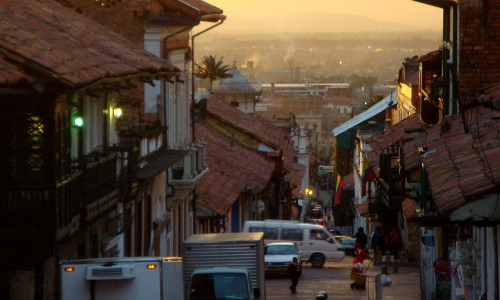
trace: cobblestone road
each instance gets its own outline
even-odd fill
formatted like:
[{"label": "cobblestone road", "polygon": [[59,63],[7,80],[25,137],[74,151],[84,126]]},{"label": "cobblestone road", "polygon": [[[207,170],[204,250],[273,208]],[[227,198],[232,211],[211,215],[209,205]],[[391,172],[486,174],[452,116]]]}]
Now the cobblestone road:
[{"label": "cobblestone road", "polygon": [[[291,294],[288,288],[290,284],[290,280],[286,278],[268,278],[266,281],[266,295],[268,300],[285,300],[289,299],[302,300],[314,300],[319,291],[326,291],[328,295],[329,300],[336,299],[347,300],[370,299],[375,299],[374,276],[381,271],[379,266],[370,266],[367,273],[369,276],[366,290],[352,290],[350,287],[351,280],[349,279],[352,257],[345,257],[342,261],[335,263],[329,263],[320,269],[312,268],[307,264],[304,265],[303,274],[299,281],[297,288],[297,294]],[[389,286],[382,287],[382,299],[386,300],[401,299],[416,300],[420,299],[420,284],[418,267],[414,266],[400,266],[398,274],[389,274],[388,277],[392,279],[393,283]]]}]

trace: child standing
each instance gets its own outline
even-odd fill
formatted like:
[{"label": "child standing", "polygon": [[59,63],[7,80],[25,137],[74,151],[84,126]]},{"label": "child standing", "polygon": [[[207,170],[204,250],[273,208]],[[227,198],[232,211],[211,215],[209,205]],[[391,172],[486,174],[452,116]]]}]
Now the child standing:
[{"label": "child standing", "polygon": [[296,287],[298,283],[299,275],[299,273],[297,269],[298,265],[298,261],[296,257],[294,257],[291,264],[290,264],[288,268],[288,272],[292,282],[291,286],[289,288],[293,294],[296,294]]}]

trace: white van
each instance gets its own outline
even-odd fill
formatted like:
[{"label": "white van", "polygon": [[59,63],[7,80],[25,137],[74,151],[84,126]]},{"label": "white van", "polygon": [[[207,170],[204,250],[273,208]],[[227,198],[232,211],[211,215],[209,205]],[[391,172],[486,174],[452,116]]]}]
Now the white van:
[{"label": "white van", "polygon": [[243,232],[264,232],[264,242],[267,243],[283,241],[290,241],[295,243],[305,259],[304,260],[311,263],[313,267],[322,267],[325,261],[340,261],[346,254],[340,250],[341,244],[335,239],[331,235],[324,227],[312,224],[300,223],[296,221],[276,220],[267,220],[263,221],[246,221],[243,228]]}]

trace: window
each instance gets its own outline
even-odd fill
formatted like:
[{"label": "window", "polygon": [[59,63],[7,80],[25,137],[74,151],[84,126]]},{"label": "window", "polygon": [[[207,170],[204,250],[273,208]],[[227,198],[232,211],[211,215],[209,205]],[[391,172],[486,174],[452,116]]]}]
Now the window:
[{"label": "window", "polygon": [[296,248],[292,245],[269,245],[265,247],[265,254],[272,255],[285,255],[290,254],[295,255],[298,253],[297,252]]},{"label": "window", "polygon": [[303,239],[303,230],[301,229],[282,229],[281,232],[281,238],[282,240],[297,241],[302,241]]},{"label": "window", "polygon": [[310,239],[321,240],[326,240],[330,237],[329,236],[324,230],[318,229],[311,229],[310,232]]},{"label": "window", "polygon": [[249,299],[249,293],[245,274],[241,273],[217,273],[215,274],[197,274],[193,276],[190,289],[190,299],[197,300],[226,299]]},{"label": "window", "polygon": [[277,240],[278,238],[278,229],[276,228],[272,228],[254,227],[250,227],[249,230],[249,232],[263,232],[264,234],[264,239],[273,240]]},{"label": "window", "polygon": [[88,97],[85,97],[83,104],[84,125],[83,130],[84,135],[83,139],[84,154],[86,155],[92,152],[97,151],[102,152],[104,149],[104,118],[103,114],[104,106],[102,99],[96,99]]}]

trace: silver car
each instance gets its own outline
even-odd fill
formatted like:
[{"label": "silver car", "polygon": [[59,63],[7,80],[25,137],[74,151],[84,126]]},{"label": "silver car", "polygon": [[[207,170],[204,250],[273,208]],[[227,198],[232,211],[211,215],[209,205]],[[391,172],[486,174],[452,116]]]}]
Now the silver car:
[{"label": "silver car", "polygon": [[265,263],[265,275],[288,275],[288,267],[292,262],[293,258],[296,257],[298,262],[298,266],[297,268],[300,277],[302,270],[302,262],[300,252],[297,248],[295,244],[291,242],[274,242],[266,245],[264,250],[265,255],[264,259]]}]

